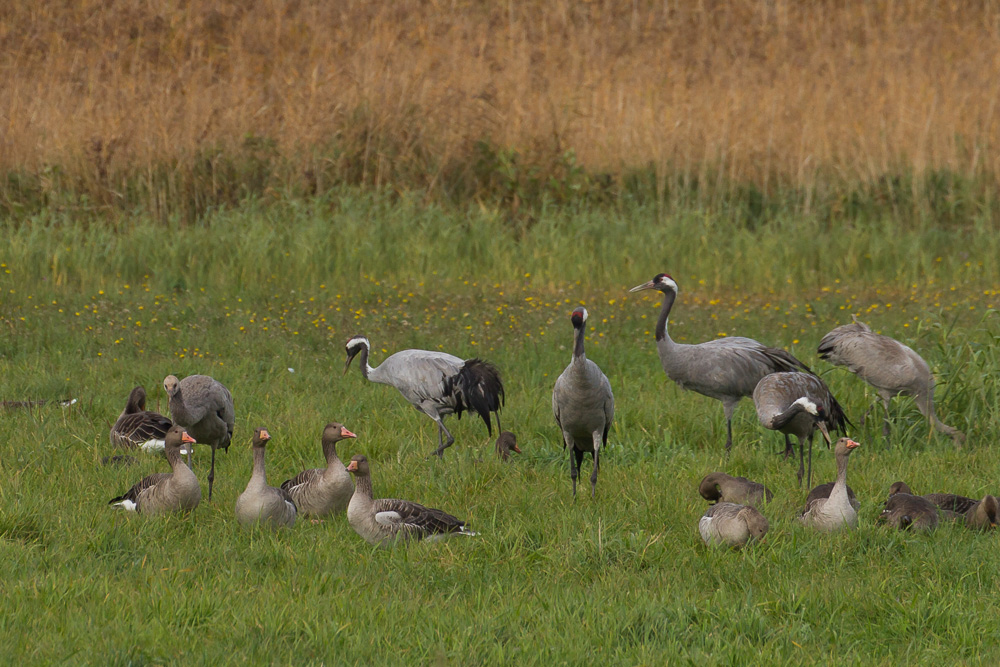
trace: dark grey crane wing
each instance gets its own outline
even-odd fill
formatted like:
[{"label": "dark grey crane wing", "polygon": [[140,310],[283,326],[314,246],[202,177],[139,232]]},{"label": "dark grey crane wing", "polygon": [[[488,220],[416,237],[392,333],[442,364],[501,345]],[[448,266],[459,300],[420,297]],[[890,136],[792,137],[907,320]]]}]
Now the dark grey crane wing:
[{"label": "dark grey crane wing", "polygon": [[750,396],[761,378],[773,372],[794,371],[811,372],[807,366],[785,350],[765,346],[755,340],[743,337],[732,337],[713,340],[695,345],[684,346],[683,353],[673,355],[667,360],[661,355],[665,370],[670,377],[682,387],[721,400],[728,397]]}]

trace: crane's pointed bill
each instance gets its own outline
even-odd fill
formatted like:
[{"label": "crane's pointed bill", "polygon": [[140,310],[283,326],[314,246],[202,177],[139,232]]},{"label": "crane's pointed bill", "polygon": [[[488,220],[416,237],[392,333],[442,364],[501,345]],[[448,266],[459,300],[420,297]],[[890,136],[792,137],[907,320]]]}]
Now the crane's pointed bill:
[{"label": "crane's pointed bill", "polygon": [[636,286],[630,289],[629,293],[637,292],[639,291],[655,289],[655,281],[650,281]]},{"label": "crane's pointed bill", "polygon": [[831,440],[826,423],[822,420],[816,422],[818,427],[827,443],[829,445],[831,444]]}]

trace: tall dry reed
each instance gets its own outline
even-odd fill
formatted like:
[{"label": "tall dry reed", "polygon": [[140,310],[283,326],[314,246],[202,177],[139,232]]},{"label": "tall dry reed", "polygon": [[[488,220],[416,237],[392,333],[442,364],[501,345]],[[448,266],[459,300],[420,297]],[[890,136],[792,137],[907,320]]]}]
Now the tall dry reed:
[{"label": "tall dry reed", "polygon": [[568,150],[583,169],[617,179],[637,167],[704,187],[717,182],[750,183],[765,192],[778,185],[813,187],[818,181],[867,182],[887,174],[933,169],[991,178],[1000,171],[1000,5],[988,2],[798,2],[777,0],[588,2],[564,1],[489,2],[262,0],[252,3],[221,0],[86,0],[82,2],[7,0],[0,12],[0,170],[30,176],[30,186],[50,196],[67,184],[109,204],[130,199],[138,187],[154,205],[195,186],[206,201],[236,199],[247,189],[292,185],[315,191],[340,181],[447,189],[496,166],[483,158],[483,147],[517,151],[517,160],[537,166],[541,177],[566,166]]}]

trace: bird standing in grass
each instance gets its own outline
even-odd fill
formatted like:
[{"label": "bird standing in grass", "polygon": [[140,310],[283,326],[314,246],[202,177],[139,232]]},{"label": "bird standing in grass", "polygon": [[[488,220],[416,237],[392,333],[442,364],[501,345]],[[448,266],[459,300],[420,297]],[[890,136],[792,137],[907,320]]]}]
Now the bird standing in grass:
[{"label": "bird standing in grass", "polygon": [[439,432],[439,446],[433,453],[442,458],[445,449],[453,444],[454,438],[444,424],[444,417],[454,413],[460,417],[465,410],[475,411],[482,419],[492,437],[491,412],[496,415],[497,424],[500,429],[499,413],[504,403],[504,388],[498,370],[491,364],[477,358],[465,360],[447,353],[415,349],[405,350],[393,354],[376,367],[369,366],[370,343],[365,336],[354,336],[346,342],[347,359],[344,369],[345,375],[355,356],[360,355],[360,367],[363,377],[369,381],[394,386],[414,407],[437,423]]},{"label": "bird standing in grass", "polygon": [[927,362],[911,348],[887,336],[874,333],[867,325],[854,318],[854,322],[834,329],[824,336],[818,347],[819,356],[835,365],[845,367],[876,389],[884,407],[885,419],[883,426],[883,434],[887,439],[890,433],[889,420],[889,403],[891,398],[898,395],[912,396],[921,412],[937,430],[950,436],[957,448],[965,441],[965,435],[959,430],[940,421],[935,412],[933,400],[934,380]]},{"label": "bird standing in grass", "polygon": [[213,378],[203,375],[190,375],[179,381],[176,376],[170,375],[164,379],[164,388],[168,396],[171,416],[175,424],[182,426],[200,443],[209,445],[212,449],[212,458],[208,481],[210,502],[212,495],[216,449],[228,450],[233,436],[235,417],[232,395],[226,387]]},{"label": "bird standing in grass", "polygon": [[808,486],[811,486],[812,441],[814,433],[818,428],[829,445],[831,431],[845,432],[848,421],[842,409],[822,379],[810,373],[795,371],[773,373],[763,377],[754,389],[753,398],[759,421],[766,428],[786,434],[786,449],[784,453],[786,459],[792,452],[787,436],[795,435],[799,443],[800,463],[797,477],[800,487],[804,471],[804,445],[807,440],[809,447]]},{"label": "bird standing in grass", "polygon": [[601,447],[607,444],[608,434],[614,415],[614,398],[608,378],[595,363],[586,357],[584,348],[585,326],[588,316],[587,310],[581,306],[572,312],[571,321],[574,331],[574,346],[570,363],[556,381],[552,395],[552,406],[554,415],[562,436],[564,447],[570,449],[571,477],[575,499],[577,480],[585,452],[593,455],[593,467],[590,479],[593,498],[595,494],[599,468],[599,455]]},{"label": "bird standing in grass", "polygon": [[668,333],[668,318],[677,295],[678,285],[668,274],[660,273],[648,282],[634,287],[630,291],[656,290],[663,294],[663,302],[655,330],[655,339],[661,364],[667,376],[683,389],[691,390],[723,402],[727,426],[726,452],[732,448],[732,418],[736,407],[741,398],[751,396],[759,381],[770,373],[786,371],[800,371],[811,373],[808,367],[785,350],[765,346],[753,339],[742,337],[727,337],[692,345],[673,342]]}]

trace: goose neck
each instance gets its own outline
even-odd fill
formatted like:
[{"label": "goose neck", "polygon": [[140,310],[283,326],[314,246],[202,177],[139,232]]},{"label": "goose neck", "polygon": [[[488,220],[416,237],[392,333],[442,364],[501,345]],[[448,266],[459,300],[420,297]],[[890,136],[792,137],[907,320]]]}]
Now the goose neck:
[{"label": "goose neck", "polygon": [[266,485],[265,454],[265,446],[253,446],[253,466],[251,479],[249,485],[262,486]]}]

